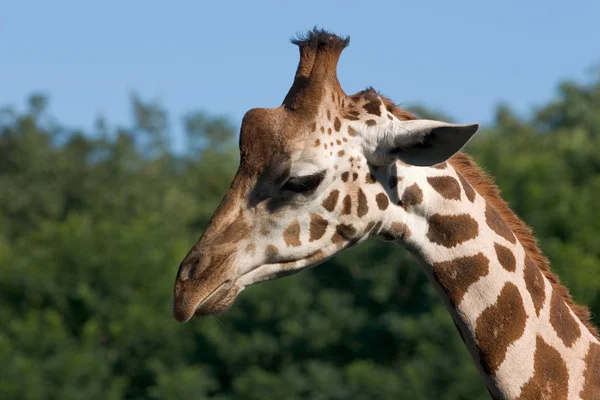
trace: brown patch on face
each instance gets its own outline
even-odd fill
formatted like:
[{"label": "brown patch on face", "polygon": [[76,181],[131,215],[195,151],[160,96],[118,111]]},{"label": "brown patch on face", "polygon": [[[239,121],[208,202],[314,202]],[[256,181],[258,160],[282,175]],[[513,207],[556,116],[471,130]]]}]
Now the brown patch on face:
[{"label": "brown patch on face", "polygon": [[363,189],[359,189],[358,194],[358,198],[357,215],[358,217],[362,217],[367,214],[368,210],[368,208],[367,199],[365,193],[361,190]]},{"label": "brown patch on face", "polygon": [[560,339],[562,340],[566,347],[571,347],[581,335],[581,331],[577,322],[572,315],[562,296],[555,290],[553,290],[550,305],[550,322]]},{"label": "brown patch on face", "polygon": [[328,196],[322,203],[322,205],[327,211],[331,212],[334,210],[338,200],[339,196],[339,190],[333,190]]},{"label": "brown patch on face", "polygon": [[335,232],[331,240],[333,244],[339,244],[345,241],[350,241],[356,233],[356,229],[352,225],[346,224],[338,224],[336,228]]},{"label": "brown patch on face", "polygon": [[373,126],[377,124],[376,120],[370,119],[365,122],[367,126]]},{"label": "brown patch on face", "polygon": [[[403,240],[407,239],[411,233],[410,228],[406,224],[399,222],[393,222],[390,227],[379,233],[381,237],[382,236],[384,240],[393,241],[402,239]],[[370,228],[368,226],[367,232]]]},{"label": "brown patch on face", "polygon": [[348,171],[341,173],[341,178],[343,182],[347,182],[349,177],[349,173]]},{"label": "brown patch on face", "polygon": [[293,246],[291,247],[296,247],[301,245],[300,238],[300,225],[298,221],[294,221],[286,228],[283,235],[284,241],[288,247]]},{"label": "brown patch on face", "polygon": [[246,253],[253,255],[255,252],[256,248],[255,244],[248,244],[245,249]]},{"label": "brown patch on face", "polygon": [[376,202],[380,210],[384,210],[388,208],[389,204],[389,200],[386,194],[384,193],[378,193],[376,196]]},{"label": "brown patch on face", "polygon": [[537,316],[539,315],[545,300],[545,284],[543,275],[529,256],[525,256],[524,277],[527,289],[531,296]]},{"label": "brown patch on face", "polygon": [[309,233],[310,237],[309,241],[311,242],[319,239],[325,234],[328,224],[327,220],[321,216],[317,214],[312,214],[311,217],[310,228]]},{"label": "brown patch on face", "polygon": [[428,219],[429,227],[427,237],[431,242],[436,243],[445,247],[452,247],[477,237],[478,233],[478,223],[470,216],[466,214],[456,215],[446,215],[434,214]]},{"label": "brown patch on face", "polygon": [[355,129],[350,126],[348,126],[348,134],[351,136],[357,136],[358,134],[358,133]]},{"label": "brown patch on face", "polygon": [[464,178],[461,174],[457,172],[458,177],[464,190],[467,197],[470,202],[474,202],[475,201],[476,193],[474,189],[472,187]]},{"label": "brown patch on face", "polygon": [[485,372],[492,375],[503,362],[505,357],[508,346],[521,337],[525,329],[527,316],[524,307],[521,295],[517,287],[512,282],[507,282],[504,286],[495,304],[487,307],[477,319],[476,323],[475,334],[479,349],[481,364]]},{"label": "brown patch on face", "polygon": [[376,180],[374,176],[374,175],[369,172],[369,173],[366,174],[365,181],[368,184],[373,184],[377,181]]},{"label": "brown patch on face", "polygon": [[433,169],[434,168],[442,170],[446,168],[448,163],[444,162],[439,164],[433,165]]},{"label": "brown patch on face", "polygon": [[248,236],[250,231],[250,228],[241,214],[225,229],[220,238],[220,243],[227,243],[236,242]]},{"label": "brown patch on face", "polygon": [[390,176],[388,180],[388,184],[391,189],[393,189],[398,186],[398,182],[402,180],[402,177],[396,176]]},{"label": "brown patch on face", "polygon": [[534,374],[522,388],[519,399],[523,400],[536,399],[549,399],[556,400],[567,399],[568,393],[568,371],[565,362],[557,350],[545,342],[543,338],[537,335],[534,357]]},{"label": "brown patch on face", "polygon": [[461,302],[465,294],[470,286],[489,273],[489,259],[481,253],[475,255],[457,258],[452,260],[433,264],[433,274],[435,278],[440,284],[448,296],[451,303],[456,306]]},{"label": "brown patch on face", "polygon": [[460,200],[461,196],[461,191],[460,186],[457,180],[452,177],[448,176],[439,176],[435,177],[428,177],[427,180],[434,190],[440,194],[446,199],[456,200]]},{"label": "brown patch on face", "polygon": [[584,374],[584,385],[580,393],[581,398],[584,400],[595,400],[600,399],[600,344],[591,342],[585,361],[586,368]]},{"label": "brown patch on face", "polygon": [[358,177],[358,173],[354,172],[352,176],[353,176],[353,181],[356,181]]},{"label": "brown patch on face", "polygon": [[351,213],[351,206],[352,204],[350,195],[346,195],[343,201],[343,207],[341,215],[350,215]]},{"label": "brown patch on face", "polygon": [[364,109],[370,114],[381,116],[381,112],[380,107],[382,103],[380,99],[376,97],[373,97],[369,102],[364,105],[363,106]]},{"label": "brown patch on face", "polygon": [[344,150],[340,150],[339,152],[338,150],[338,157],[341,157],[345,155],[345,151]]},{"label": "brown patch on face", "polygon": [[339,132],[341,128],[341,122],[339,118],[337,116],[334,121],[334,128],[336,132]]},{"label": "brown patch on face", "polygon": [[401,203],[404,206],[409,206],[409,205],[413,206],[419,204],[423,201],[423,193],[419,186],[415,182],[405,190],[402,196]]},{"label": "brown patch on face", "polygon": [[495,253],[496,251],[497,258],[502,267],[508,271],[513,272],[516,270],[516,260],[514,255],[512,251],[506,247],[497,243],[494,243]]},{"label": "brown patch on face", "polygon": [[266,248],[265,252],[265,256],[268,261],[271,261],[275,259],[278,255],[278,248],[273,245],[268,245]]},{"label": "brown patch on face", "polygon": [[486,210],[485,212],[486,222],[489,227],[500,236],[504,238],[508,241],[514,244],[516,243],[516,239],[513,233],[509,227],[506,223],[497,212],[490,204],[486,204]]}]

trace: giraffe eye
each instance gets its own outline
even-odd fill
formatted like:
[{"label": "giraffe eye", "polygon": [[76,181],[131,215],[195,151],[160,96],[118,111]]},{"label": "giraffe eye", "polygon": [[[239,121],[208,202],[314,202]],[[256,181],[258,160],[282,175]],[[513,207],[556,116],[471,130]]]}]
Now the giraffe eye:
[{"label": "giraffe eye", "polygon": [[282,190],[291,191],[297,193],[308,193],[314,191],[319,185],[322,181],[325,175],[325,170],[317,173],[310,175],[296,177],[292,177],[283,185]]}]

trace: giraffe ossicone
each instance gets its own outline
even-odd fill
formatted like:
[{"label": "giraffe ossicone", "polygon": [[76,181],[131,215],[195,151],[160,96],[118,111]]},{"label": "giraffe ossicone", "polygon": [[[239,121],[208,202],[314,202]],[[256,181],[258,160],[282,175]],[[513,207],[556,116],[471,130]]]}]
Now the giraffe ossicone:
[{"label": "giraffe ossicone", "polygon": [[300,60],[293,83],[280,108],[251,109],[243,118],[240,135],[240,165],[229,189],[200,240],[193,246],[180,265],[174,289],[174,317],[180,321],[226,311],[244,288],[255,283],[286,276],[314,266],[372,236],[402,244],[421,261],[423,268],[450,313],[489,390],[493,397],[512,399],[600,399],[600,342],[586,309],[573,303],[568,292],[551,272],[528,227],[511,212],[493,184],[469,157],[459,151],[477,132],[478,124],[462,125],[419,119],[370,88],[348,97],[342,89],[336,75],[337,61],[350,40],[316,29],[292,41],[300,48]]}]

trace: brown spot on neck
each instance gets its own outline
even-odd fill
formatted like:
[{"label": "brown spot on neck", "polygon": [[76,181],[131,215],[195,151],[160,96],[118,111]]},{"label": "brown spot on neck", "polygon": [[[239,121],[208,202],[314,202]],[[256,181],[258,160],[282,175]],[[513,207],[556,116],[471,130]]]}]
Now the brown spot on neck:
[{"label": "brown spot on neck", "polygon": [[432,188],[446,199],[455,200],[461,200],[461,191],[460,186],[457,180],[450,176],[436,176],[434,177],[428,177],[427,179],[428,183],[432,186]]},{"label": "brown spot on neck", "polygon": [[456,307],[462,300],[464,295],[472,284],[476,282],[481,278],[488,275],[489,271],[489,259],[481,253],[475,255],[457,258],[453,260],[433,264],[432,269],[434,277],[439,283],[448,296],[451,303]]},{"label": "brown spot on neck", "polygon": [[562,340],[566,347],[571,347],[581,335],[581,331],[577,322],[571,314],[569,308],[563,299],[557,291],[553,291],[550,304],[550,323],[556,332],[559,338]]},{"label": "brown spot on neck", "polygon": [[465,192],[465,194],[470,202],[474,202],[476,197],[476,193],[474,189],[472,187],[464,178],[460,173],[457,173],[457,175]]},{"label": "brown spot on neck", "polygon": [[514,244],[517,242],[514,235],[510,228],[494,208],[488,203],[486,207],[485,215],[487,224],[494,232],[508,241]]},{"label": "brown spot on neck", "polygon": [[492,375],[504,361],[508,346],[521,337],[525,330],[527,316],[524,307],[521,295],[517,287],[512,283],[508,281],[504,286],[495,304],[487,307],[477,319],[476,323],[475,332],[476,340],[479,347],[479,351],[482,368],[489,374]]},{"label": "brown spot on neck", "polygon": [[497,258],[501,266],[508,271],[513,272],[516,270],[516,260],[514,255],[512,251],[506,247],[497,243],[494,243],[495,253],[496,251]]},{"label": "brown spot on neck", "polygon": [[600,399],[600,344],[596,343],[591,343],[585,359],[584,385],[580,393],[581,398],[584,400],[595,400]]},{"label": "brown spot on neck", "polygon": [[538,317],[545,301],[545,285],[544,278],[540,271],[529,256],[525,256],[524,277],[526,287],[531,296],[531,297],[537,315]]},{"label": "brown spot on neck", "polygon": [[337,117],[335,117],[334,124],[334,128],[336,132],[339,132],[341,128],[341,122],[339,118]]},{"label": "brown spot on neck", "polygon": [[540,399],[547,399],[558,400],[567,399],[568,393],[568,370],[565,362],[557,350],[545,342],[543,338],[537,335],[534,357],[534,374],[526,384],[522,388],[519,400]]},{"label": "brown spot on neck", "polygon": [[478,224],[469,214],[451,215],[446,215],[434,214],[428,219],[429,227],[427,237],[431,242],[436,243],[445,247],[452,247],[477,237],[478,233]]}]

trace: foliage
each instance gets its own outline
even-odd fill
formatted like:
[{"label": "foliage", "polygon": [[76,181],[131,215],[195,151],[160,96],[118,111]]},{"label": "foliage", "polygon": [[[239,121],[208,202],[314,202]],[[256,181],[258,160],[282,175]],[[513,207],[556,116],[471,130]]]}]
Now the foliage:
[{"label": "foliage", "polygon": [[[229,184],[237,164],[235,132],[228,120],[192,111],[183,120],[188,146],[184,155],[170,151],[169,117],[160,104],[132,97],[133,126],[112,128],[101,118],[92,132],[76,132],[56,123],[48,111],[48,98],[34,94],[25,113],[6,108],[0,113],[0,318],[0,398],[5,399],[305,399],[466,399],[487,398],[486,391],[451,321],[423,273],[406,253],[387,244],[371,241],[342,254],[318,268],[292,277],[248,288],[227,315],[178,325],[171,316],[172,286],[178,262],[201,233]],[[511,207],[534,228],[557,273],[570,286],[576,299],[591,306],[595,315],[600,315],[600,243],[596,238],[600,228],[600,112],[600,80],[580,86],[571,82],[561,84],[558,98],[536,112],[529,121],[518,117],[506,106],[498,107],[497,120],[468,145],[468,150],[495,177]],[[428,115],[426,108],[418,107],[416,113]]]}]

